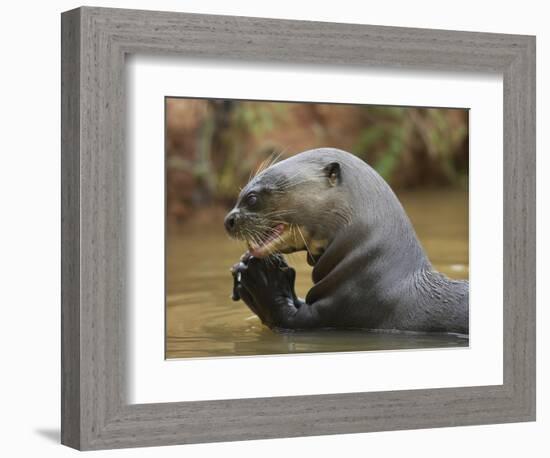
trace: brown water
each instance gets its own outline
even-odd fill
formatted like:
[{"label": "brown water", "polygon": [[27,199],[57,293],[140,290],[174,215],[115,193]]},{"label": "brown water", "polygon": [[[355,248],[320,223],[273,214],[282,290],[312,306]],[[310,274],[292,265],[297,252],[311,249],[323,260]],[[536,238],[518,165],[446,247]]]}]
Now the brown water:
[{"label": "brown water", "polygon": [[[360,331],[328,331],[289,333],[282,334],[273,332],[262,324],[243,302],[234,302],[230,299],[232,279],[229,269],[238,259],[244,250],[243,244],[228,239],[223,230],[223,213],[198,216],[193,223],[170,231],[167,239],[166,358],[173,358],[280,354],[343,351],[384,350],[468,346],[468,340],[457,337],[440,335],[417,335],[372,333]],[[469,270],[468,257],[468,192],[436,190],[401,194],[399,196],[434,267],[452,278],[467,279]],[[306,264],[304,252],[288,256],[288,262],[297,269],[296,291],[303,298],[311,285],[311,267]]]}]

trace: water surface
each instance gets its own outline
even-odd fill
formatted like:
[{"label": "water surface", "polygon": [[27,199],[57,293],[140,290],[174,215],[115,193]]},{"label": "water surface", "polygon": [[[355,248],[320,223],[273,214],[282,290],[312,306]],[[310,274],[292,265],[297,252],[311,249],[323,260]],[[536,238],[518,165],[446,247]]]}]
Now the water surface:
[{"label": "water surface", "polygon": [[[359,331],[334,331],[275,333],[264,326],[242,301],[234,302],[230,299],[232,279],[229,269],[245,250],[243,244],[228,239],[223,230],[223,213],[218,211],[196,216],[191,222],[168,231],[166,251],[166,358],[175,358],[280,354],[343,351],[385,350],[468,346],[468,340],[453,336],[370,333]],[[452,278],[467,279],[469,270],[468,253],[468,192],[436,190],[398,194],[434,267]],[[306,264],[304,253],[296,253],[286,258],[297,271],[296,288],[298,296],[304,297],[311,285],[311,267]]]}]

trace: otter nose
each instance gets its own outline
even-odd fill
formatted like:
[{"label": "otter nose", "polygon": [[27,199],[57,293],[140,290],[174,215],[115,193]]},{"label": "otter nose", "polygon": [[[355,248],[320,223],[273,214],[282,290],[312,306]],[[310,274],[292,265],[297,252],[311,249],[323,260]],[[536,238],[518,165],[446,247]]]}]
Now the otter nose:
[{"label": "otter nose", "polygon": [[238,212],[238,210],[233,210],[225,216],[224,224],[226,229],[229,234],[233,233],[235,229],[237,220]]}]

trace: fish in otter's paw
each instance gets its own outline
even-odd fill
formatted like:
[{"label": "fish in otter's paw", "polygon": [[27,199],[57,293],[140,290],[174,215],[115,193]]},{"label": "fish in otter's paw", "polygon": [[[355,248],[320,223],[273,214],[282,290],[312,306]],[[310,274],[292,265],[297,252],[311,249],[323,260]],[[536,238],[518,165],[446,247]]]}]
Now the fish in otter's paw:
[{"label": "fish in otter's paw", "polygon": [[[233,299],[242,299],[264,324],[275,329],[351,328],[469,334],[469,282],[452,280],[433,269],[402,206],[388,184],[366,163],[352,154],[332,148],[322,148],[304,152],[270,166],[256,175],[241,192],[234,208],[225,218],[225,227],[230,236],[247,242],[249,249],[232,269],[234,284]],[[306,250],[308,263],[313,266],[312,276],[314,285],[302,301],[294,292],[295,270],[287,265],[282,254]]]}]

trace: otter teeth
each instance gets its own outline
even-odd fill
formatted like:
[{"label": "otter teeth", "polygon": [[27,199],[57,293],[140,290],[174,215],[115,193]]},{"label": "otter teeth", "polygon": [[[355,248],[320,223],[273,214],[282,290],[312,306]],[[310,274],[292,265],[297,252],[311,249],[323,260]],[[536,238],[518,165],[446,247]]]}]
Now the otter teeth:
[{"label": "otter teeth", "polygon": [[273,228],[273,232],[263,241],[258,245],[254,244],[250,245],[250,254],[256,257],[261,257],[268,254],[268,249],[269,245],[279,237],[283,233],[284,229],[284,224],[278,224]]}]

